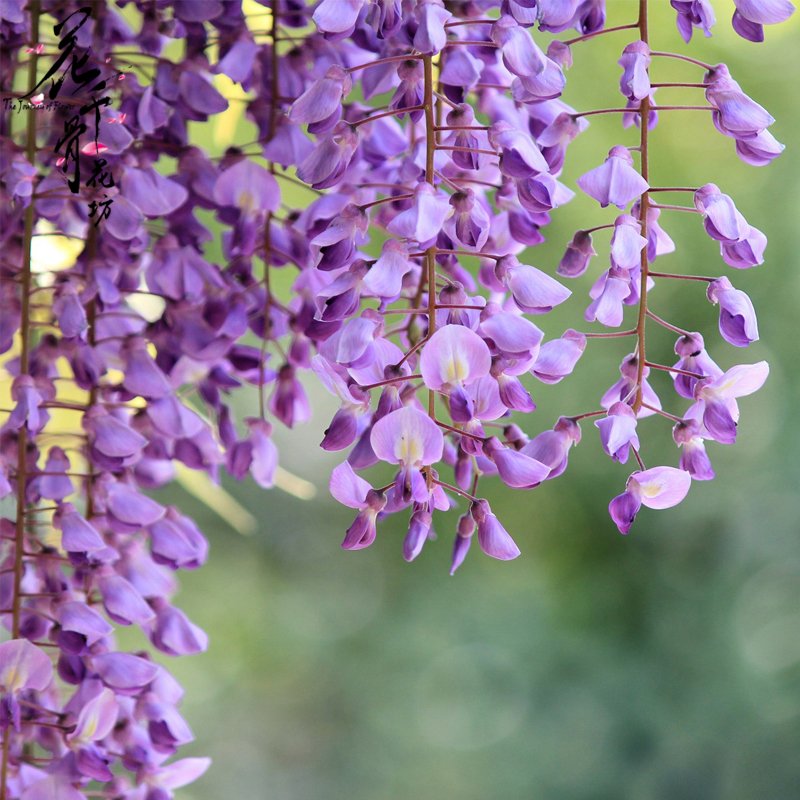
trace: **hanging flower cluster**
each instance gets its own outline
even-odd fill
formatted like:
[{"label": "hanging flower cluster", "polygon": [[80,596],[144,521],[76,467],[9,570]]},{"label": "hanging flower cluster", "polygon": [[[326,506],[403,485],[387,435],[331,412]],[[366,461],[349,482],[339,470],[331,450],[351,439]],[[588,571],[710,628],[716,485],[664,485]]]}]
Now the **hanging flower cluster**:
[{"label": "hanging flower cluster", "polygon": [[[563,473],[583,420],[593,419],[604,451],[615,461],[639,465],[608,509],[624,534],[642,506],[665,509],[682,501],[693,481],[714,477],[705,442],[734,443],[741,397],[760,389],[769,372],[766,362],[719,369],[701,337],[656,317],[648,303],[659,279],[704,282],[724,340],[740,348],[759,338],[753,304],[728,278],[655,272],[651,265],[676,247],[659,223],[662,210],[698,213],[727,265],[741,270],[763,263],[766,240],[717,186],[654,186],[648,164],[659,113],[708,113],[743,161],[761,167],[781,154],[768,112],[747,96],[725,67],[650,49],[647,0],[636,22],[606,30],[604,0],[463,3],[325,0],[311,7],[294,0],[260,0],[265,12],[246,18],[239,0],[135,0],[124,16],[108,3],[88,7],[49,0],[6,0],[0,25],[0,77],[8,110],[2,117],[0,351],[13,382],[0,429],[0,496],[16,501],[13,515],[0,520],[0,617],[13,638],[0,645],[0,716],[3,800],[79,800],[92,795],[129,800],[163,800],[207,769],[208,759],[172,757],[193,735],[177,709],[183,690],[148,650],[120,651],[114,626],[138,626],[154,649],[172,657],[204,651],[207,636],[173,604],[176,570],[198,568],[207,557],[207,541],[191,519],[147,496],[189,468],[217,480],[221,469],[270,489],[280,479],[272,425],[296,426],[310,418],[309,404],[298,375],[310,370],[341,403],[322,440],[324,450],[350,452],[330,478],[332,496],[357,512],[342,547],[366,548],[387,514],[408,514],[403,556],[414,560],[432,534],[435,513],[464,503],[453,545],[451,573],[465,560],[475,531],[485,554],[508,561],[521,551],[478,491],[480,478],[496,475],[510,488],[530,489]],[[617,113],[626,128],[639,127],[638,144],[612,147],[605,162],[578,179],[578,188],[619,215],[575,233],[559,265],[544,265],[534,256],[553,211],[575,195],[560,179],[569,145],[598,113]],[[539,384],[556,384],[570,375],[591,339],[619,337],[635,342],[596,411],[566,415],[536,435],[511,422],[512,412],[532,413]],[[620,88],[626,106],[578,112],[561,100],[574,46],[617,31],[637,38],[622,49]],[[610,264],[591,288],[584,320],[619,329],[632,305],[636,326],[625,331],[545,333],[534,320],[571,298],[563,281],[585,274],[596,254],[591,233],[611,229]],[[227,111],[238,102],[259,131],[258,141],[212,158],[190,142],[189,129]],[[656,106],[650,68],[683,58],[705,72],[693,87],[705,92],[707,106]],[[644,467],[638,423],[647,416],[670,419],[680,452],[678,466]],[[763,25],[784,21],[794,10],[789,3],[738,0],[732,26],[747,40],[763,40]],[[715,17],[708,2],[674,2],[679,30],[688,43],[695,27],[709,35]],[[661,365],[644,353],[647,321],[676,332],[677,364]],[[79,244],[72,264],[58,270],[32,259],[32,244],[54,237]],[[652,370],[666,371],[689,408],[668,414],[648,379]],[[252,416],[235,420],[228,396],[248,384],[259,389]],[[380,462],[391,465],[391,482],[376,487],[359,474]],[[208,259],[211,215],[222,232],[223,264]],[[316,198],[300,209],[287,205],[285,188],[299,184]],[[692,207],[655,203],[658,192],[690,192]],[[275,270],[293,270],[288,297],[275,290]],[[541,41],[574,28],[576,39]],[[227,98],[220,89],[235,83],[241,94]]]}]

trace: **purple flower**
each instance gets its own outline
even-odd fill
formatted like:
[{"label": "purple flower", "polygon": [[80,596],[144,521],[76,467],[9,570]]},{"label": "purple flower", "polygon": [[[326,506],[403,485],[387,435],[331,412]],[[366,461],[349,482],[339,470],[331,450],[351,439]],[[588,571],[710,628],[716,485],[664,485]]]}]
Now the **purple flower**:
[{"label": "purple flower", "polygon": [[795,10],[795,6],[788,0],[735,0],[736,9],[733,16],[732,23],[734,30],[741,36],[749,41],[760,42],[764,40],[763,25],[777,24],[785,21],[791,17]]},{"label": "purple flower", "polygon": [[694,420],[687,420],[676,424],[673,429],[673,436],[676,443],[681,449],[679,468],[689,473],[694,480],[704,481],[713,479],[715,475],[706,451],[703,437],[699,435],[699,423]]},{"label": "purple flower", "polygon": [[767,244],[766,236],[756,228],[748,226],[746,234],[739,240],[734,242],[724,241],[720,243],[720,249],[723,259],[729,265],[741,269],[749,268],[763,263],[764,259],[763,255]]},{"label": "purple flower", "polygon": [[376,456],[387,463],[401,465],[396,484],[399,495],[412,497],[418,502],[428,502],[428,493],[425,480],[420,468],[432,465],[441,459],[444,443],[441,431],[427,415],[413,407],[407,406],[386,415],[375,423],[370,436],[370,443]]},{"label": "purple flower", "polygon": [[530,34],[524,27],[520,26],[512,16],[505,14],[491,27],[491,39],[501,50],[502,59],[506,68],[515,75],[519,77],[535,77],[545,70],[546,62],[546,57],[533,40]]},{"label": "purple flower", "polygon": [[484,454],[495,463],[500,477],[506,485],[519,489],[529,489],[535,487],[549,476],[551,468],[523,452],[504,447],[496,437],[491,437],[483,446]]},{"label": "purple flower", "polygon": [[369,269],[363,280],[364,287],[371,293],[380,298],[393,299],[400,295],[404,276],[410,272],[412,268],[406,248],[395,239],[387,239],[383,245],[381,254],[377,260]]},{"label": "purple flower", "polygon": [[452,195],[449,201],[453,209],[453,215],[444,222],[444,229],[454,242],[465,250],[480,251],[488,239],[490,231],[490,217],[483,205],[472,190],[468,188]]},{"label": "purple flower", "polygon": [[628,533],[638,511],[642,505],[655,509],[665,509],[679,504],[686,496],[691,485],[691,477],[689,473],[679,469],[664,466],[633,473],[628,479],[625,492],[612,500],[609,506],[610,515],[623,535]]},{"label": "purple flower", "polygon": [[[601,406],[606,409],[610,409],[613,404],[619,401],[632,405],[635,401],[637,394],[638,360],[636,354],[629,354],[623,361],[620,367],[621,379],[614,384],[601,398]],[[645,404],[659,410],[661,409],[661,402],[646,379],[650,372],[649,367],[645,366],[642,375],[642,397]],[[641,418],[657,413],[643,405],[640,409],[637,416]]]},{"label": "purple flower", "polygon": [[281,194],[276,180],[265,168],[244,158],[233,166],[221,173],[214,186],[214,199],[221,206],[235,207],[245,215],[251,215],[257,212],[276,212],[280,206]]},{"label": "purple flower", "polygon": [[780,155],[785,148],[768,130],[762,130],[755,137],[736,140],[736,151],[740,158],[746,163],[756,166],[765,166]]},{"label": "purple flower", "polygon": [[[172,790],[180,788],[196,780],[205,773],[211,763],[210,758],[184,758],[162,767],[151,767],[142,773],[142,782],[149,788],[148,797],[152,797],[156,800],[170,800],[175,796]],[[324,0],[324,4],[334,2],[341,2],[341,0]],[[319,12],[321,5],[317,10]]]},{"label": "purple flower", "polygon": [[724,276],[708,284],[707,294],[709,301],[720,306],[719,328],[720,332],[725,340],[738,347],[746,347],[759,338],[756,316],[751,300],[743,291],[734,289],[727,277]]},{"label": "purple flower", "polygon": [[700,213],[704,215],[704,226],[710,237],[722,242],[735,242],[747,235],[749,227],[745,219],[737,209],[729,196],[720,192],[717,186],[713,184],[707,184],[695,192],[694,197],[695,206]]},{"label": "purple flower", "polygon": [[623,69],[623,73],[620,80],[620,91],[627,99],[642,100],[650,95],[650,83],[648,69],[651,59],[649,47],[645,42],[637,41],[626,46],[621,57],[618,62]]},{"label": "purple flower", "polygon": [[766,110],[743,92],[737,82],[732,79],[726,65],[719,64],[704,75],[704,82],[707,87],[705,93],[708,102],[714,107],[713,118],[715,126],[724,135],[743,140],[754,138],[772,124],[775,120]]},{"label": "purple flower", "polygon": [[160,650],[168,655],[175,656],[196,654],[205,651],[208,646],[208,638],[204,631],[190,621],[181,610],[159,598],[153,602],[153,607],[156,612],[155,620],[147,625],[147,633],[153,645]]},{"label": "purple flower", "polygon": [[454,540],[451,561],[450,575],[452,576],[465,559],[471,544],[473,534],[476,528],[476,523],[472,515],[468,513],[459,517],[456,535]]},{"label": "purple flower", "polygon": [[[65,737],[70,746],[75,750],[105,738],[113,729],[117,719],[119,708],[113,691],[105,687],[96,695],[85,703],[81,709],[74,729]],[[110,780],[110,772],[108,778],[99,778],[99,780]]]},{"label": "purple flower", "polygon": [[630,448],[640,449],[639,439],[636,433],[637,420],[633,410],[626,403],[618,402],[609,407],[607,417],[595,421],[595,425],[600,431],[602,446],[605,452],[615,460],[623,464],[627,462],[629,456]]},{"label": "purple flower", "polygon": [[47,688],[52,679],[53,669],[49,658],[42,650],[25,639],[14,639],[0,644],[0,728],[6,729],[11,722],[17,730],[20,730],[20,707],[16,697],[18,693],[30,689],[41,692]]},{"label": "purple flower", "polygon": [[717,378],[708,378],[698,382],[695,388],[695,397],[698,402],[697,406],[689,411],[692,416],[702,416],[703,425],[710,435],[717,441],[724,444],[731,444],[735,442],[738,413],[736,398],[755,393],[765,382],[769,373],[769,365],[764,360],[755,364],[735,366]]},{"label": "purple flower", "polygon": [[62,501],[67,497],[74,493],[75,489],[69,477],[65,474],[70,468],[70,461],[63,449],[55,446],[50,449],[45,466],[44,472],[53,474],[43,475],[38,481],[38,489],[40,496],[46,499]]},{"label": "purple flower", "polygon": [[363,0],[323,0],[315,10],[312,18],[321,32],[336,35],[332,38],[339,39],[349,35],[353,31],[359,13],[363,5]]},{"label": "purple flower", "polygon": [[647,243],[646,239],[640,235],[641,227],[640,221],[628,214],[622,214],[615,219],[614,230],[611,241],[611,262],[613,267],[629,270],[637,268],[641,263],[641,252]]},{"label": "purple flower", "polygon": [[446,31],[444,25],[453,15],[444,8],[440,0],[425,0],[416,6],[415,15],[419,22],[413,41],[414,49],[420,53],[429,54],[438,54],[444,46],[446,41]]},{"label": "purple flower", "polygon": [[536,361],[529,371],[543,383],[550,384],[557,383],[571,373],[586,348],[586,336],[569,328],[562,337],[542,344]]},{"label": "purple flower", "polygon": [[363,479],[356,475],[347,461],[333,469],[329,485],[332,496],[340,503],[351,508],[359,509],[358,515],[348,530],[342,543],[343,549],[362,549],[372,544],[376,536],[376,524],[377,516],[386,507],[386,498],[384,494],[377,492]]},{"label": "purple flower", "polygon": [[633,160],[626,147],[616,146],[609,151],[609,155],[604,164],[578,178],[577,183],[582,190],[595,199],[604,207],[610,204],[622,209],[638,197],[650,187],[647,182],[633,167]]},{"label": "purple flower", "polygon": [[339,122],[334,127],[330,134],[323,139],[312,152],[305,157],[298,166],[297,173],[299,178],[318,190],[329,188],[335,185],[341,181],[359,144],[359,133],[345,122]]},{"label": "purple flower", "polygon": [[[722,375],[722,371],[705,350],[703,337],[697,333],[681,336],[676,342],[675,351],[680,357],[679,361],[674,365],[676,369],[715,378]],[[672,375],[676,392],[681,396],[690,399],[694,399],[694,390],[699,378],[677,372]]]},{"label": "purple flower", "polygon": [[464,388],[476,380],[488,374],[491,364],[491,355],[485,342],[478,334],[461,325],[447,325],[434,333],[423,349],[420,361],[420,370],[426,386],[430,389],[443,392],[449,396],[451,413],[454,421],[465,422],[473,417],[473,404],[471,398]]},{"label": "purple flower", "polygon": [[711,29],[716,22],[713,8],[709,0],[671,0],[671,5],[677,12],[677,27],[682,37],[688,44],[691,40],[694,28],[700,28],[706,37],[711,37]]},{"label": "purple flower", "polygon": [[61,548],[72,558],[77,558],[79,562],[84,561],[95,553],[102,550],[106,547],[106,543],[95,528],[82,516],[78,513],[73,505],[69,503],[62,503],[57,511],[53,516],[53,525],[61,531]]},{"label": "purple flower", "polygon": [[598,321],[607,327],[619,327],[623,320],[624,302],[631,292],[630,279],[627,270],[613,267],[606,274],[606,279],[598,296],[588,307],[585,313],[585,320],[590,321]]},{"label": "purple flower", "polygon": [[553,430],[544,431],[522,447],[520,452],[549,467],[549,473],[545,478],[550,479],[557,477],[563,473],[567,467],[569,450],[572,445],[578,443],[581,438],[581,430],[579,424],[574,420],[564,417],[560,417]]},{"label": "purple flower", "polygon": [[478,529],[478,538],[481,549],[488,555],[499,560],[512,560],[520,555],[520,550],[506,530],[502,526],[496,516],[492,513],[487,500],[479,500],[473,503],[470,510]]},{"label": "purple flower", "polygon": [[309,420],[311,412],[306,393],[296,376],[296,369],[291,364],[284,364],[280,369],[276,383],[275,389],[269,400],[269,410],[282,422],[290,428],[297,424],[303,424]]},{"label": "purple flower", "polygon": [[515,256],[508,255],[498,260],[495,269],[495,275],[510,291],[517,306],[526,313],[535,314],[547,313],[555,306],[564,302],[572,292],[545,273],[531,266],[521,264]]},{"label": "purple flower", "polygon": [[387,227],[389,232],[401,238],[415,241],[423,247],[438,235],[444,221],[453,211],[448,198],[444,193],[438,193],[429,183],[421,182],[415,188],[410,208],[397,215]]},{"label": "purple flower", "polygon": [[574,235],[572,240],[568,243],[566,251],[557,268],[557,274],[563,277],[578,277],[584,273],[588,267],[591,257],[597,254],[592,245],[592,234],[579,229]]},{"label": "purple flower", "polygon": [[507,176],[515,179],[531,177],[540,173],[549,171],[549,166],[541,152],[529,136],[514,128],[508,122],[501,121],[494,124],[489,131],[489,139],[493,147],[500,152],[499,166],[502,173]]},{"label": "purple flower", "polygon": [[323,78],[312,83],[306,90],[292,105],[288,114],[289,120],[294,123],[309,125],[309,132],[317,134],[327,132],[336,124],[341,116],[342,99],[349,93],[352,83],[349,74],[337,65],[329,67]]},{"label": "purple flower", "polygon": [[538,355],[543,337],[542,331],[534,324],[520,315],[501,311],[497,304],[489,304],[481,314],[480,334],[492,350],[510,360],[516,360],[519,364],[513,367],[509,364],[505,365],[510,374],[520,375],[526,372]]}]

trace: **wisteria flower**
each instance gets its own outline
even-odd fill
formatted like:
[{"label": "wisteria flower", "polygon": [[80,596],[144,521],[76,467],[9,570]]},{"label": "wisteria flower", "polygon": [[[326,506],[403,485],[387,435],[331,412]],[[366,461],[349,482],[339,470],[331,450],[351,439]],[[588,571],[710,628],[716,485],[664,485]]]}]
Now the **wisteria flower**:
[{"label": "wisteria flower", "polygon": [[442,432],[428,416],[414,407],[407,406],[385,416],[375,423],[370,436],[370,443],[375,454],[378,458],[391,464],[397,464],[401,467],[394,486],[399,497],[412,499],[421,503],[428,501],[428,491],[425,478],[421,470],[441,460],[444,444]]},{"label": "wisteria flower", "polygon": [[708,284],[707,294],[709,301],[720,306],[719,328],[720,332],[725,340],[738,347],[745,347],[758,340],[759,336],[755,311],[751,300],[743,291],[734,289],[728,278],[724,276]]},{"label": "wisteria flower", "polygon": [[431,389],[448,394],[452,419],[457,422],[466,422],[472,419],[474,407],[472,399],[465,388],[474,381],[488,374],[491,364],[491,355],[485,342],[478,334],[461,325],[447,325],[434,333],[423,349],[420,361],[420,370],[426,386]]},{"label": "wisteria flower", "polygon": [[627,148],[620,146],[614,146],[603,164],[577,179],[577,183],[580,188],[604,207],[610,204],[622,209],[645,192],[649,187],[648,182],[633,168],[633,160]]},{"label": "wisteria flower", "polygon": [[690,410],[690,416],[701,417],[704,427],[715,440],[724,444],[731,444],[735,443],[738,415],[738,408],[735,399],[752,394],[763,386],[769,374],[769,365],[763,361],[755,364],[735,366],[717,378],[708,378],[698,382],[695,388],[695,397],[698,402],[697,406]]},{"label": "wisteria flower", "polygon": [[633,473],[628,480],[625,492],[612,500],[609,506],[609,512],[621,533],[627,534],[638,512],[642,505],[655,509],[665,509],[679,504],[687,495],[691,484],[691,476],[687,471],[663,466]]}]

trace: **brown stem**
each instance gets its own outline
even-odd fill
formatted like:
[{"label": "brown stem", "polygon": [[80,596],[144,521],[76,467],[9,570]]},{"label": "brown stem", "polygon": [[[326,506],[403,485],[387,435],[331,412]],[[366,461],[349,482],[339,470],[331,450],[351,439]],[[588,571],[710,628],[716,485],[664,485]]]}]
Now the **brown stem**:
[{"label": "brown stem", "polygon": [[638,334],[637,328],[636,329],[620,332],[596,333],[582,333],[587,338],[613,338],[629,336]]},{"label": "brown stem", "polygon": [[412,374],[405,376],[401,376],[387,379],[367,385],[361,385],[360,388],[364,390],[368,390],[392,384],[421,378],[421,374]]},{"label": "brown stem", "polygon": [[590,418],[605,415],[609,412],[604,409],[596,411],[586,413],[575,416],[571,416],[570,419],[574,421],[578,421],[582,419]]},{"label": "brown stem", "polygon": [[[435,186],[435,161],[436,143],[433,77],[433,64],[431,55],[424,55],[423,59],[424,73],[424,97],[426,132],[426,166],[425,179],[431,186]],[[436,294],[435,290],[436,274],[435,270],[437,249],[434,245],[426,249],[426,261],[427,281],[429,289],[428,304],[428,330],[426,338],[430,338],[436,331]],[[433,420],[435,417],[435,393],[432,389],[428,392],[428,414]],[[427,478],[429,489],[432,478],[432,472],[428,469]]]},{"label": "brown stem", "polygon": [[717,278],[702,276],[688,275],[684,275],[669,273],[665,273],[650,271],[649,275],[652,277],[687,280],[693,281],[710,282],[717,280]]},{"label": "brown stem", "polygon": [[634,29],[639,27],[638,23],[632,23],[601,30],[562,42],[568,46],[597,37],[597,36],[613,32],[624,30]]},{"label": "brown stem", "polygon": [[691,335],[691,333],[669,323],[659,317],[649,310],[646,310],[646,315],[662,326],[672,331],[681,335],[687,336]]},{"label": "brown stem", "polygon": [[[643,247],[641,253],[641,284],[639,309],[637,323],[637,351],[638,355],[636,389],[635,398],[632,407],[636,414],[640,410],[643,399],[643,378],[645,355],[645,341],[647,310],[647,287],[649,268],[648,247]],[[643,179],[649,184],[649,127],[648,123],[651,104],[649,95],[639,102],[642,118],[640,128],[640,169]],[[648,0],[639,0],[639,15],[638,24],[640,39],[645,45],[649,45]],[[642,237],[647,238],[647,219],[650,202],[649,194],[646,190],[641,196],[639,217]],[[638,451],[634,450],[638,461],[639,459]]]},{"label": "brown stem", "polygon": [[699,379],[703,379],[710,376],[703,374],[701,374],[669,366],[657,364],[652,362],[646,361],[644,366],[663,371],[672,372]]},{"label": "brown stem", "polygon": [[712,66],[684,55],[667,52],[655,51],[651,51],[650,55],[654,57],[666,57],[686,61],[712,71]]},{"label": "brown stem", "polygon": [[447,490],[451,491],[472,501],[473,502],[478,502],[478,498],[458,488],[443,482],[437,479],[432,482]]},{"label": "brown stem", "polygon": [[383,58],[370,62],[351,67],[345,70],[348,73],[350,73],[370,67],[387,63],[398,62],[398,61],[419,60],[422,56],[415,54],[407,54],[405,55],[399,55]]},{"label": "brown stem", "polygon": [[[25,534],[27,447],[27,429],[23,425],[18,434],[17,461],[17,498],[14,561],[12,612],[12,637],[17,639],[20,635],[21,586],[23,571],[23,558]],[[36,204],[32,202],[26,210],[24,222],[23,259],[21,287],[21,314],[19,375],[29,374],[31,265],[32,255],[31,250],[36,209]],[[31,45],[34,49],[28,65],[28,87],[36,87],[38,56],[35,50],[39,42],[39,28],[40,6],[39,0],[31,0],[30,6],[31,22]],[[7,777],[10,742],[10,727],[4,732],[2,759],[0,766],[0,800],[6,800],[8,785]],[[29,113],[27,121],[26,157],[31,166],[36,164],[36,135],[37,113]]]},{"label": "brown stem", "polygon": [[425,105],[419,105],[400,109],[386,111],[379,114],[375,114],[353,123],[351,126],[355,128],[381,118],[391,116],[396,116],[411,112],[425,110]]}]

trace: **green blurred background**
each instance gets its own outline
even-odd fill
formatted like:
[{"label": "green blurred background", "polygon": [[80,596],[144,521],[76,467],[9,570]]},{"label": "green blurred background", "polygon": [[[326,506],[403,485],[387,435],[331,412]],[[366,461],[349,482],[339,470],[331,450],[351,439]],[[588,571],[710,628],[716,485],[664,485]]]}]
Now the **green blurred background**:
[{"label": "green blurred background", "polygon": [[[338,547],[353,514],[332,501],[325,490],[330,471],[343,457],[317,448],[336,403],[309,380],[315,417],[293,433],[277,430],[283,466],[320,489],[312,501],[225,480],[224,487],[259,520],[256,533],[245,538],[179,487],[162,496],[193,514],[211,541],[211,559],[200,571],[183,576],[179,605],[212,636],[207,654],[168,662],[187,690],[184,711],[197,737],[185,754],[211,755],[214,766],[200,782],[178,793],[181,800],[517,800],[797,800],[800,796],[800,504],[797,451],[800,444],[798,352],[800,189],[800,19],[768,31],[766,44],[742,42],[730,29],[731,2],[715,4],[719,22],[710,41],[698,34],[689,48],[680,39],[667,1],[652,8],[652,45],[727,64],[744,88],[778,118],[771,131],[788,146],[784,155],[766,169],[745,166],[703,112],[664,112],[653,136],[652,185],[697,185],[714,181],[769,238],[766,264],[743,273],[727,268],[695,215],[664,211],[661,221],[679,247],[655,267],[665,271],[729,275],[736,286],[750,294],[760,314],[761,341],[742,352],[722,342],[702,285],[662,280],[652,295],[652,309],[678,325],[703,332],[711,354],[723,368],[767,358],[773,371],[759,395],[744,400],[737,446],[708,446],[718,479],[695,484],[683,505],[664,512],[642,511],[629,537],[620,536],[605,510],[631,470],[605,457],[591,422],[565,476],[528,492],[515,492],[487,480],[482,488],[523,552],[514,563],[492,561],[475,547],[455,577],[447,576],[456,512],[437,517],[438,536],[411,565],[401,559],[405,514],[382,524],[376,545],[357,553]],[[538,410],[521,424],[530,435],[552,426],[557,416],[595,410],[601,393],[616,380],[627,342],[594,340],[571,378],[552,388],[530,381]],[[580,110],[619,105],[617,59],[629,36],[619,32],[576,46],[564,99]],[[547,243],[527,253],[530,262],[552,273],[573,230],[612,221],[616,213],[581,195],[554,215]],[[621,131],[619,116],[593,117],[591,128],[571,146],[565,183],[600,163],[613,144],[637,144],[637,130]],[[608,231],[594,240],[599,256],[584,277],[570,284],[574,300],[538,321],[550,338],[583,323],[586,293],[607,261]],[[640,425],[646,464],[678,464],[668,420],[652,417]],[[653,80],[697,81],[702,71],[689,64],[655,59]],[[650,324],[647,350],[653,359],[671,364],[674,336]],[[217,153],[227,144],[225,128],[194,125],[194,137]],[[660,104],[703,103],[699,90],[660,89]],[[683,411],[665,373],[651,379],[669,412]],[[636,3],[611,3],[608,26],[630,22]],[[248,122],[233,124],[230,136],[241,142],[256,139]],[[245,392],[237,401],[239,413],[254,414],[257,395]]]}]

